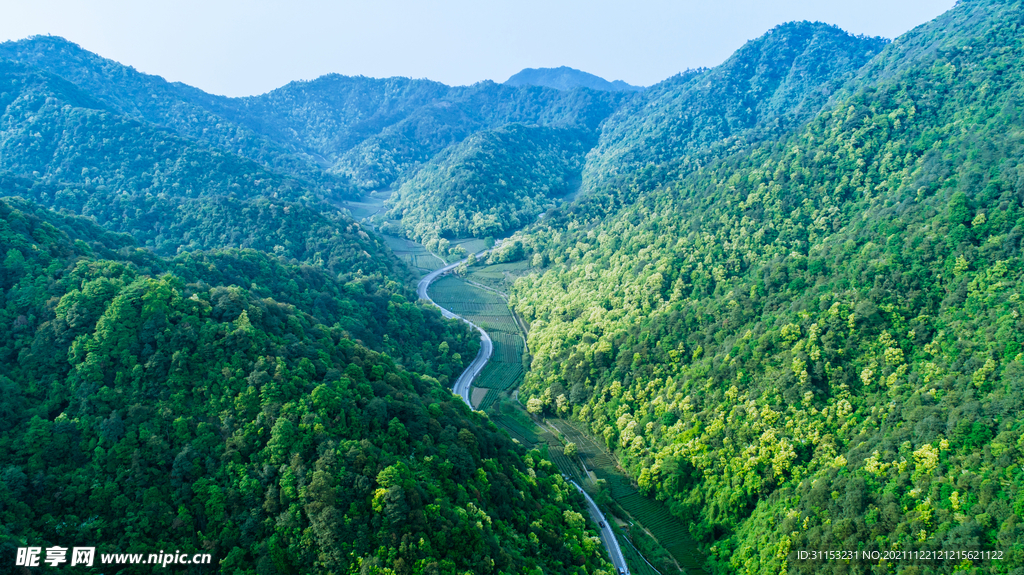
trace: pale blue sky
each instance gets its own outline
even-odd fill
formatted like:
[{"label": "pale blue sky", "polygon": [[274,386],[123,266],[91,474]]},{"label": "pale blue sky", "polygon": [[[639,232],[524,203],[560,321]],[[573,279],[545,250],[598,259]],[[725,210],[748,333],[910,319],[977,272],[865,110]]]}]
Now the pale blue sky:
[{"label": "pale blue sky", "polygon": [[0,22],[0,40],[20,39],[34,34],[57,34],[101,55],[173,81],[181,81],[216,94],[239,96],[266,92],[292,80],[309,79],[332,72],[349,75],[425,77],[455,86],[490,79],[501,82],[524,67],[572,66],[609,79],[647,86],[688,68],[717,65],[748,40],[781,23],[794,20],[816,20],[835,24],[853,33],[895,37],[951,8],[955,0],[700,0],[610,2],[599,0],[544,1],[532,0],[383,0],[354,2],[238,0],[182,0],[155,2],[136,0],[39,0],[7,4]]}]

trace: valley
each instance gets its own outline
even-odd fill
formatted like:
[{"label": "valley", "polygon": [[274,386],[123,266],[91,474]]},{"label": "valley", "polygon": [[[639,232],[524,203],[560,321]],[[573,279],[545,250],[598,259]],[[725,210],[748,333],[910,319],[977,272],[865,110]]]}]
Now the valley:
[{"label": "valley", "polygon": [[[265,575],[305,572],[392,575],[677,573],[1015,573],[1024,567],[1024,308],[1024,1],[962,0],[945,13],[892,40],[858,35],[821,22],[786,22],[745,43],[717,66],[689,70],[642,89],[568,68],[527,69],[505,82],[450,86],[429,80],[328,75],[240,99],[218,96],[136,70],[54,36],[0,43],[0,552],[11,558],[26,547],[95,546],[106,554],[165,548],[212,555],[220,572]],[[802,550],[899,551],[898,561],[808,561]],[[969,550],[975,558],[950,563],[920,559],[944,548]]]},{"label": "valley", "polygon": [[[419,281],[418,295],[440,307],[445,316],[464,320],[481,333],[482,345],[477,358],[456,381],[452,391],[474,409],[485,411],[496,424],[530,447],[541,447],[563,475],[572,479],[574,486],[584,484],[615,509],[617,523],[624,516],[644,548],[642,553],[624,531],[609,526],[601,530],[602,539],[615,564],[633,573],[700,572],[703,561],[683,524],[674,520],[665,506],[638,493],[614,460],[596,442],[563,420],[544,421],[539,425],[528,416],[523,405],[518,402],[516,390],[528,365],[522,322],[508,307],[506,294],[469,278],[485,281],[500,288],[510,285],[508,273],[526,273],[529,267],[515,264],[478,264],[465,269],[466,259],[430,271]],[[389,244],[400,254],[413,266],[421,254],[413,247],[420,245],[390,237]],[[595,521],[606,522],[596,502],[587,495]],[[577,447],[579,455],[565,456],[563,444],[566,440]],[[644,554],[655,556],[662,570],[654,567]],[[485,252],[474,253],[476,262],[486,261]],[[625,556],[619,546],[619,538],[628,549]],[[486,362],[481,370],[478,364],[479,359]],[[466,270],[459,274],[455,268]]]}]

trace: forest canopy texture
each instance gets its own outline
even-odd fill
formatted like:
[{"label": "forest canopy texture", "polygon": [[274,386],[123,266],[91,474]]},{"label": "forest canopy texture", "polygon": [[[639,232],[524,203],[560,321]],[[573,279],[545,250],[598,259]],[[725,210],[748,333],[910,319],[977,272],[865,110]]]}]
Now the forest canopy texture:
[{"label": "forest canopy texture", "polygon": [[[542,227],[517,237],[526,257],[553,264],[515,284],[513,306],[531,326],[529,343],[535,357],[522,391],[540,412],[571,417],[584,424],[621,458],[642,489],[666,501],[707,547],[711,569],[720,572],[870,572],[873,565],[797,561],[791,551],[801,549],[984,549],[1004,551],[1005,561],[979,564],[985,571],[1010,572],[1024,565],[1024,479],[1021,475],[1024,326],[1021,307],[1024,182],[1020,165],[1024,47],[1019,30],[1024,13],[1019,2],[963,1],[949,13],[887,45],[820,113],[789,133],[680,171],[653,155],[647,168],[620,180],[619,196],[598,194],[559,211]],[[949,572],[955,565],[893,562],[891,570]]]},{"label": "forest canopy texture", "polygon": [[[520,271],[507,301],[528,327],[529,365],[517,398],[534,415],[566,418],[604,444],[643,493],[661,500],[688,528],[710,573],[1017,573],[1024,568],[1024,303],[1024,3],[1013,0],[962,0],[950,11],[892,41],[856,36],[822,23],[785,23],[743,46],[721,66],[686,72],[644,90],[558,89],[521,82],[452,87],[424,80],[326,76],[249,98],[222,98],[138,72],[58,38],[38,37],[0,47],[0,555],[26,545],[93,545],[124,553],[171,549],[212,553],[223,573],[613,573],[582,500],[541,450],[529,451],[450,393],[450,385],[479,350],[475,334],[415,299],[415,273],[391,252],[380,230],[435,246],[457,238],[507,238],[489,259]],[[1000,552],[999,560],[800,561],[798,550],[866,551],[967,549]],[[372,190],[392,193],[380,212],[356,222],[338,204]]]}]

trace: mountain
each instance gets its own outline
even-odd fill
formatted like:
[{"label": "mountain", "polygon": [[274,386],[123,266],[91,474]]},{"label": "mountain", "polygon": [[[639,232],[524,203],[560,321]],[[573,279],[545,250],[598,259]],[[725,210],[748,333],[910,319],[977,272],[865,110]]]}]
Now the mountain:
[{"label": "mountain", "polygon": [[559,200],[576,191],[586,152],[597,142],[593,132],[511,124],[500,129],[479,132],[452,146],[436,156],[398,189],[388,202],[385,231],[414,238],[420,241],[443,237],[500,237],[529,223]]},{"label": "mountain", "polygon": [[619,80],[610,82],[598,76],[568,67],[564,66],[556,68],[526,68],[510,77],[504,84],[512,86],[542,86],[562,90],[569,90],[579,87],[585,87],[593,90],[626,92],[635,91],[642,91],[644,87],[634,86]]},{"label": "mountain", "polygon": [[[600,573],[608,570],[577,491],[565,482],[544,450],[528,451],[452,396],[448,386],[479,349],[473,332],[413,299],[412,274],[371,230],[341,214],[331,203],[360,189],[394,187],[387,228],[430,242],[443,235],[514,233],[490,259],[526,272],[511,287],[507,303],[528,325],[529,368],[517,396],[532,415],[565,418],[608,448],[641,493],[659,499],[690,531],[713,573],[1019,572],[1024,566],[1024,425],[1024,308],[1024,113],[1024,1],[963,0],[947,13],[891,41],[859,37],[820,23],[790,22],[745,45],[719,67],[687,72],[640,92],[483,83],[455,88],[424,80],[325,77],[249,98],[221,98],[133,71],[58,39],[38,38],[0,45],[0,320],[0,548],[9,556],[24,545],[97,545],[105,551],[172,549],[213,553],[224,572]],[[805,561],[799,551],[900,552],[881,561]]]},{"label": "mountain", "polygon": [[722,64],[710,69],[691,70],[649,88],[624,104],[604,124],[598,146],[589,157],[583,175],[583,190],[587,193],[607,186],[603,192],[617,197],[630,187],[617,179],[641,169],[653,169],[670,174],[699,167],[709,157],[738,150],[748,144],[782,135],[815,115],[848,80],[887,44],[883,39],[854,36],[834,26],[819,23],[793,22],[776,27],[761,37],[747,43]]},{"label": "mountain", "polygon": [[379,79],[331,74],[309,81],[294,82],[263,95],[229,99],[143,73],[89,52],[63,38],[38,36],[25,40],[0,44],[0,57],[61,77],[94,97],[113,113],[156,125],[220,151],[242,156],[280,173],[291,175],[322,195],[339,198],[351,197],[355,187],[369,189],[388,187],[412,176],[418,167],[446,147],[459,142],[474,133],[512,123],[595,129],[627,95],[582,89],[567,92],[532,86],[516,87],[484,82],[471,86],[451,87],[433,81],[402,78]]},{"label": "mountain", "polygon": [[344,276],[382,274],[400,279],[406,273],[380,240],[359,232],[358,225],[314,201],[310,184],[280,175],[246,158],[214,150],[160,128],[119,115],[68,81],[9,61],[0,61],[0,106],[4,109],[0,138],[0,194],[28,198],[42,206],[91,217],[111,231],[130,233],[140,244],[166,256],[185,250],[225,248],[254,248],[311,263],[316,262]]},{"label": "mountain", "polygon": [[313,154],[298,142],[281,137],[280,133],[263,134],[260,118],[239,121],[236,99],[215,96],[184,84],[167,82],[163,78],[139,72],[133,68],[94,54],[60,37],[36,36],[26,40],[0,43],[0,57],[34,69],[44,71],[68,81],[103,104],[106,109],[119,115],[167,129],[180,136],[198,141],[221,151],[238,155],[315,184],[323,193],[338,195],[349,193],[351,187],[348,182],[323,172]]},{"label": "mountain", "polygon": [[[702,157],[701,165],[672,171],[642,169],[629,177],[631,201],[608,213],[600,202],[581,202],[512,237],[525,258],[553,265],[517,280],[509,302],[528,324],[533,363],[519,394],[533,412],[569,418],[606,443],[643,491],[667,502],[708,552],[708,569],[717,573],[869,573],[878,562],[801,561],[796,551],[822,549],[901,550],[916,554],[892,567],[906,572],[954,569],[925,561],[920,552],[955,547],[1004,552],[1000,561],[972,560],[973,568],[997,573],[1021,568],[1024,528],[1018,522],[1024,484],[1018,469],[1024,388],[1024,328],[1019,293],[1024,283],[1024,201],[1019,178],[1023,148],[1024,48],[1018,38],[1024,7],[1017,1],[977,0],[958,3],[951,11],[887,44],[862,66],[837,56],[821,61],[844,72],[830,97],[819,84],[774,97],[797,74],[772,74],[752,106],[722,106],[746,114],[717,116],[716,138],[730,126],[789,125],[735,149],[724,147]],[[749,51],[784,35],[786,27],[738,52],[730,69],[753,54],[800,55],[808,52],[786,39],[793,51]],[[796,38],[811,46],[823,35],[842,42],[842,34],[798,24]],[[632,132],[671,149],[657,123],[646,132],[639,117]],[[710,70],[672,81],[697,87]],[[615,116],[625,126],[633,101]],[[850,38],[843,43],[878,45],[877,41]],[[657,87],[642,92],[637,101],[658,93]]]},{"label": "mountain", "polygon": [[[290,86],[272,97],[264,115],[244,111],[258,102],[219,98],[106,61],[58,38],[4,44],[0,68],[0,321],[0,519],[0,547],[7,556],[26,544],[96,546],[100,553],[168,549],[211,554],[221,570],[240,573],[392,571],[596,573],[609,567],[581,511],[586,503],[539,451],[528,452],[450,393],[450,385],[479,349],[476,333],[415,301],[411,274],[382,241],[328,203],[353,191],[347,180],[328,173],[317,146],[355,146],[412,117],[412,126],[427,128],[425,107],[462,109],[431,128],[456,134],[400,133],[418,157],[510,116],[592,129],[609,112],[615,97],[530,88],[459,89],[462,104],[437,103],[452,90],[429,82],[351,80],[348,94]],[[331,117],[352,128],[349,140],[329,140]],[[385,96],[409,88],[394,111]]]},{"label": "mountain", "polygon": [[[0,200],[0,242],[6,253],[0,265],[0,293],[8,294],[1,309],[0,358],[0,548],[8,555],[24,544],[97,547],[97,554],[174,548],[189,555],[209,553],[220,570],[236,573],[358,571],[371,565],[403,572],[408,565],[476,572],[530,569],[563,572],[606,567],[579,511],[583,499],[538,452],[526,453],[482,417],[474,414],[437,379],[453,376],[476,352],[475,336],[437,313],[394,296],[385,304],[389,334],[399,339],[376,350],[340,327],[346,323],[364,329],[356,316],[366,313],[358,291],[337,284],[331,276],[252,253],[220,251],[200,256],[123,258],[125,240],[78,218],[59,216],[20,200]],[[321,300],[337,309],[323,316]],[[315,299],[306,290],[315,287],[322,291]]]},{"label": "mountain", "polygon": [[613,112],[628,95],[622,93],[602,92],[581,88],[565,91],[529,86],[517,88],[486,81],[471,86],[451,88],[445,98],[412,111],[408,117],[385,128],[342,155],[333,168],[352,177],[355,182],[365,187],[375,187],[398,184],[412,177],[422,165],[449,146],[457,144],[476,132],[497,129],[512,123],[557,128],[596,131],[604,119]]}]

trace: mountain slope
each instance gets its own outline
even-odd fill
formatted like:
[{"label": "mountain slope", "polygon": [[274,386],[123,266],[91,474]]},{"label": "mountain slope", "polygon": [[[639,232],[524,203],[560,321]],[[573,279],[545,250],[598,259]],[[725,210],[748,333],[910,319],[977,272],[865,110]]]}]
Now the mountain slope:
[{"label": "mountain slope", "polygon": [[277,269],[233,267],[240,284],[254,288],[205,283],[212,274],[190,275],[192,261],[148,259],[151,270],[116,256],[124,242],[85,222],[58,217],[25,203],[0,200],[0,243],[7,251],[0,265],[0,321],[13,327],[0,333],[0,548],[8,555],[24,544],[97,547],[98,554],[176,549],[188,554],[209,553],[220,570],[234,573],[404,571],[412,567],[479,572],[518,572],[525,568],[564,573],[600,569],[599,542],[578,512],[580,497],[537,452],[525,453],[487,422],[471,412],[430,374],[457,371],[474,352],[468,330],[412,303],[391,300],[392,320],[416,335],[416,344],[397,351],[414,353],[426,371],[411,374],[387,354],[370,349],[340,329],[276,298],[302,298],[298,286],[281,285],[272,297],[262,297],[255,285],[273,283],[275,274],[300,275],[302,271],[279,263]]},{"label": "mountain slope", "polygon": [[257,249],[321,265],[337,274],[402,278],[405,273],[383,243],[326,206],[306,202],[312,192],[308,183],[283,177],[241,157],[212,150],[152,126],[114,113],[82,90],[60,78],[16,64],[0,61],[2,124],[0,130],[0,194],[25,197],[41,205],[91,217],[112,231],[131,233],[140,244],[168,256],[181,251],[229,247]]},{"label": "mountain slope", "polygon": [[399,183],[413,176],[420,165],[450,146],[479,131],[495,129],[514,123],[547,127],[594,131],[629,95],[621,93],[599,92],[583,88],[567,91],[531,86],[516,88],[490,82],[482,82],[472,86],[452,88],[444,99],[418,109],[401,121],[389,126],[342,155],[334,169],[350,176],[362,186],[374,187]]},{"label": "mountain slope", "polygon": [[443,237],[499,237],[530,222],[560,199],[575,191],[586,151],[595,143],[592,133],[578,130],[557,129],[512,124],[499,129],[477,133],[437,155],[398,190],[388,201],[389,209],[384,217],[399,222],[388,222],[385,232],[408,236],[421,241]]},{"label": "mountain slope", "polygon": [[278,194],[295,197],[291,192],[296,185],[256,164],[234,155],[210,150],[151,126],[116,114],[87,93],[63,79],[20,65],[0,60],[0,85],[3,89],[0,106],[3,110],[3,124],[0,130],[0,167],[19,173],[78,183],[97,183],[130,192],[168,193],[188,197],[210,194],[235,192],[246,196]]},{"label": "mountain slope", "polygon": [[[1016,30],[1024,18],[1021,2],[980,0],[959,3],[952,11],[896,40],[868,65],[858,84],[795,132],[673,178],[640,174],[635,180],[638,200],[609,219],[577,207],[575,226],[519,235],[520,245],[556,263],[547,272],[517,281],[510,303],[530,323],[529,346],[535,360],[521,392],[531,410],[574,417],[614,449],[643,490],[666,500],[708,550],[713,572],[871,573],[876,561],[844,563],[799,560],[797,550],[843,549],[927,551],[954,548],[1003,552],[1001,561],[971,560],[973,568],[1009,573],[1024,566],[1024,530],[1017,520],[1024,491],[1019,467],[1024,389],[1024,324],[1019,293],[1024,282],[1024,197],[1020,181],[1024,126],[1019,104],[1024,96],[1024,44]],[[950,572],[957,562],[931,563],[917,555],[895,562],[892,569]]]},{"label": "mountain slope", "polygon": [[885,45],[883,39],[856,37],[833,26],[818,23],[796,22],[779,26],[742,47],[723,64],[711,69],[689,71],[649,88],[625,104],[610,117],[603,128],[600,142],[588,159],[583,178],[585,191],[619,187],[617,179],[648,166],[668,174],[695,169],[709,157],[739,149],[748,143],[779,136],[814,115],[836,90]]},{"label": "mountain slope", "polygon": [[401,78],[378,79],[330,74],[311,81],[294,82],[263,95],[241,98],[217,97],[182,84],[172,83],[98,56],[60,38],[38,36],[23,41],[0,43],[0,57],[42,70],[68,80],[98,100],[110,111],[158,126],[221,151],[247,157],[271,169],[310,182],[322,194],[344,197],[352,192],[350,176],[363,188],[385,187],[413,173],[417,166],[444,148],[480,130],[496,128],[514,122],[564,127],[585,125],[592,129],[617,107],[624,95],[603,92],[565,93],[553,89],[530,86],[519,88],[486,82],[466,87],[451,87],[432,81]]},{"label": "mountain slope", "polygon": [[598,76],[568,67],[562,66],[557,68],[527,68],[511,76],[504,84],[512,86],[522,86],[526,85],[541,86],[562,90],[568,90],[579,87],[585,87],[593,90],[610,91],[641,91],[644,87],[634,86],[620,80],[610,82]]},{"label": "mountain slope", "polygon": [[126,117],[165,128],[180,136],[192,139],[223,152],[233,153],[315,184],[322,193],[342,196],[349,191],[349,183],[322,172],[315,159],[301,142],[281,136],[281,132],[262,133],[265,121],[238,113],[238,100],[209,94],[184,84],[167,82],[161,77],[140,73],[133,68],[101,57],[59,37],[36,36],[25,40],[0,44],[0,57],[33,68],[43,70],[71,82],[103,104],[106,109]]}]

